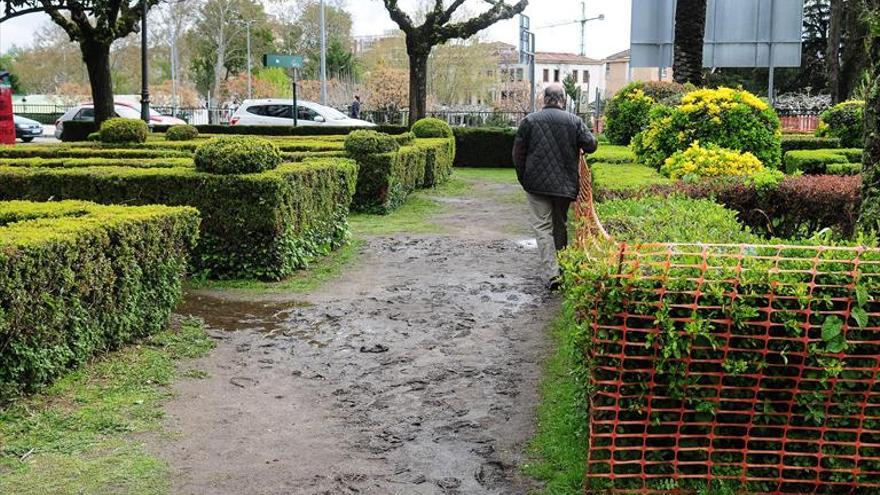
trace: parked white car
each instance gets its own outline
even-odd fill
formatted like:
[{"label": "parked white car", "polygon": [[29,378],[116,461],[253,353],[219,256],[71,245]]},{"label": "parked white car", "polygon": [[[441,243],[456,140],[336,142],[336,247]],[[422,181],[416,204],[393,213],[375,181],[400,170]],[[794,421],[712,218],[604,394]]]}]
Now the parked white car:
[{"label": "parked white car", "polygon": [[[84,103],[70,109],[55,122],[55,137],[60,140],[63,130],[63,123],[70,120],[81,121],[94,121],[94,107],[92,103]],[[136,119],[140,119],[140,109],[126,103],[116,102],[114,106],[114,110],[115,116],[125,118]],[[150,125],[170,125],[187,124],[181,119],[160,114],[150,108]]]},{"label": "parked white car", "polygon": [[[279,126],[293,126],[293,102],[289,99],[258,99],[256,100],[245,100],[237,109],[230,120],[230,125]],[[375,127],[375,124],[366,121],[351,118],[332,108],[308,101],[297,101],[298,126],[358,127]]]}]

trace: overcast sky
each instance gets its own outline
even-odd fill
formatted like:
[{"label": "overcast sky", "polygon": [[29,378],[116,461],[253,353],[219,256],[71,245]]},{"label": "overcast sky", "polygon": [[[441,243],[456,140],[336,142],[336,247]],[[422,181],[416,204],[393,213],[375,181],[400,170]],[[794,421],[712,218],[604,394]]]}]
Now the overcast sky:
[{"label": "overcast sky", "polygon": [[[575,21],[580,18],[582,0],[531,0],[525,13],[531,17],[539,51],[557,51],[577,53],[579,49],[579,26]],[[631,1],[623,0],[587,0],[587,17],[594,17],[600,14],[605,14],[605,21],[592,21],[587,24],[587,55],[596,58],[602,58],[612,53],[628,48],[629,41]],[[380,34],[397,26],[389,17],[380,0],[344,0],[353,16],[355,35],[365,35]],[[34,32],[43,24],[51,21],[44,14],[33,14],[11,20],[0,25],[0,50],[6,51],[13,45],[28,46]],[[502,41],[517,44],[519,20],[515,19],[494,26],[480,36],[485,40]],[[411,12],[419,0],[401,0],[401,4]],[[485,5],[477,0],[469,0],[468,5],[475,11]],[[539,27],[571,21],[571,25],[543,29]]]}]

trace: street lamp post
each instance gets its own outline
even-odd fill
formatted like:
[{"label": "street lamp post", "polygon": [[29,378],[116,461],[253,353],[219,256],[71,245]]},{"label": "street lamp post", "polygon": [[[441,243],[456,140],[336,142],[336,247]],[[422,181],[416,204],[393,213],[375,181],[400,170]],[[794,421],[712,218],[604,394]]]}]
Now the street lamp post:
[{"label": "street lamp post", "polygon": [[141,104],[141,119],[148,123],[150,120],[150,98],[148,86],[148,49],[147,45],[148,41],[147,25],[147,21],[149,6],[147,0],[142,0],[142,9],[141,44],[141,63],[142,81]]},{"label": "street lamp post", "polygon": [[320,14],[321,36],[321,66],[320,70],[321,74],[321,105],[327,105],[327,101],[328,97],[327,92],[326,56],[326,34],[325,11],[325,4],[324,0],[320,0]]}]

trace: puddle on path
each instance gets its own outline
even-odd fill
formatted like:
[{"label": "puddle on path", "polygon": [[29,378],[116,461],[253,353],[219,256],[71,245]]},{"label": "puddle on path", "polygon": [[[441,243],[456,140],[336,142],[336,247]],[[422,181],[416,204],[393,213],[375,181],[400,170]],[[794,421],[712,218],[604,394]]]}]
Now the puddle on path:
[{"label": "puddle on path", "polygon": [[280,333],[288,334],[295,329],[291,323],[293,313],[305,307],[310,307],[311,303],[296,301],[273,302],[269,301],[250,301],[225,299],[199,294],[185,294],[184,302],[177,310],[178,314],[198,317],[204,320],[209,329],[224,331],[234,331],[245,330],[271,334]]}]

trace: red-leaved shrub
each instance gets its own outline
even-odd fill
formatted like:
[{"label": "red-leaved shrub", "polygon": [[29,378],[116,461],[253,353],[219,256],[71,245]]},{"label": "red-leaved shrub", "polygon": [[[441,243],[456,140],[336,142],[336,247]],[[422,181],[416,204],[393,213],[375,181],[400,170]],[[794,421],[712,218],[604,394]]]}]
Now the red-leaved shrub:
[{"label": "red-leaved shrub", "polygon": [[843,237],[853,236],[861,202],[861,178],[857,176],[822,176],[787,177],[777,187],[761,190],[739,178],[717,179],[688,184],[680,182],[672,185],[655,186],[635,191],[600,191],[600,200],[653,195],[666,195],[677,194],[693,198],[710,198],[740,214],[740,221],[760,235],[793,239],[805,237],[828,227]]}]

